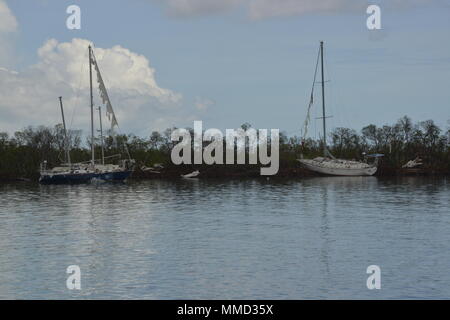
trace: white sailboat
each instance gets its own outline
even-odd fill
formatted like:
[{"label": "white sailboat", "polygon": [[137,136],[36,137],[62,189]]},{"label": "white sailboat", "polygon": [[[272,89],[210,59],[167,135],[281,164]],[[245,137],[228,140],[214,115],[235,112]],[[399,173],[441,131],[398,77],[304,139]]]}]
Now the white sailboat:
[{"label": "white sailboat", "polygon": [[120,160],[119,164],[105,164],[104,148],[103,143],[103,131],[101,119],[101,109],[99,106],[100,134],[102,151],[101,155],[101,159],[95,159],[94,126],[93,76],[92,67],[93,65],[96,71],[97,79],[101,99],[106,105],[106,114],[111,123],[111,129],[118,125],[108,94],[101,75],[99,67],[94,55],[93,49],[89,45],[89,70],[90,92],[91,133],[91,160],[81,163],[71,163],[70,152],[68,141],[62,101],[60,96],[60,104],[65,136],[65,144],[66,162],[59,166],[51,169],[47,169],[47,163],[45,160],[41,165],[39,183],[45,184],[87,183],[93,180],[110,181],[124,181],[133,173],[135,161],[130,156],[127,148],[125,144],[128,159]]},{"label": "white sailboat", "polygon": [[370,176],[376,174],[378,163],[378,159],[383,155],[379,154],[367,156],[374,158],[374,162],[370,164],[365,162],[336,159],[329,151],[327,147],[326,130],[325,96],[324,66],[323,59],[323,40],[320,43],[320,54],[317,59],[315,72],[310,102],[308,108],[307,116],[305,121],[303,139],[305,139],[309,122],[310,112],[313,102],[314,87],[316,80],[317,71],[319,63],[319,57],[321,62],[322,107],[323,135],[323,156],[312,159],[297,159],[305,168],[318,173],[327,175],[344,176]]}]

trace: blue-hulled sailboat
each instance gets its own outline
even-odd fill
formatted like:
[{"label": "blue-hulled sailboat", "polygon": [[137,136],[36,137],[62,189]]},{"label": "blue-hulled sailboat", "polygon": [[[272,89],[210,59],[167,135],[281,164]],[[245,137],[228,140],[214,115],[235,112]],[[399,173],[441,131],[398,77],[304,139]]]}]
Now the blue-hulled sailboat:
[{"label": "blue-hulled sailboat", "polygon": [[102,147],[102,158],[96,161],[95,156],[94,131],[94,103],[93,99],[92,66],[96,69],[98,84],[101,98],[106,105],[106,115],[111,121],[111,129],[118,125],[110,100],[91,46],[89,46],[89,60],[90,94],[91,122],[91,160],[83,163],[71,163],[70,156],[70,152],[62,102],[62,98],[60,96],[60,105],[65,136],[65,144],[66,162],[59,166],[51,169],[47,169],[47,163],[45,160],[41,165],[39,182],[42,184],[58,184],[87,183],[94,180],[107,181],[124,181],[131,175],[134,169],[135,161],[131,157],[125,144],[125,148],[128,158],[120,161],[118,164],[105,164],[105,160],[103,144],[103,138],[101,116],[101,108],[99,107],[101,141]]}]

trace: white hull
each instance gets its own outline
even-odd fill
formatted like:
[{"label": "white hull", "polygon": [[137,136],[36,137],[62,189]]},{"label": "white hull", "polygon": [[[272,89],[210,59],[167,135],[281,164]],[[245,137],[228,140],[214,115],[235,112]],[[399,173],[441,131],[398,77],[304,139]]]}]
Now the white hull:
[{"label": "white hull", "polygon": [[361,163],[353,162],[353,164],[345,164],[333,166],[332,164],[322,162],[314,160],[304,159],[297,160],[305,167],[310,170],[319,173],[327,175],[342,176],[371,176],[375,174],[377,170],[377,166],[371,166]]},{"label": "white hull", "polygon": [[195,171],[189,174],[183,175],[180,176],[183,178],[189,179],[190,178],[196,178],[200,173],[199,171]]}]

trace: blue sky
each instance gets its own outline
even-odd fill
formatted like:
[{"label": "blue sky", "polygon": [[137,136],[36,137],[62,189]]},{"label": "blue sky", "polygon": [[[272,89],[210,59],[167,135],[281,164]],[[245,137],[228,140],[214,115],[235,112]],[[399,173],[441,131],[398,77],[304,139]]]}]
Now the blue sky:
[{"label": "blue sky", "polygon": [[[138,121],[125,114],[122,131],[146,135],[152,130],[170,126],[191,127],[194,120],[204,120],[204,128],[216,127],[220,129],[237,127],[247,121],[257,128],[278,128],[290,134],[298,134],[305,118],[319,41],[325,41],[326,73],[331,82],[327,84],[327,99],[330,118],[330,127],[343,126],[359,129],[370,123],[380,125],[393,123],[403,115],[410,115],[414,121],[432,119],[443,128],[447,128],[450,117],[450,5],[445,1],[417,1],[418,5],[410,5],[408,1],[395,0],[397,5],[389,5],[387,1],[378,1],[382,11],[382,30],[369,31],[366,27],[366,1],[360,1],[362,6],[351,7],[352,0],[331,10],[319,9],[305,12],[281,13],[274,16],[252,16],[246,2],[251,0],[231,0],[235,5],[228,8],[200,8],[201,0],[191,0],[194,10],[177,11],[167,2],[160,0],[104,0],[88,1],[38,0],[6,0],[7,5],[17,21],[17,31],[6,36],[12,53],[8,59],[0,60],[0,67],[23,73],[42,59],[36,52],[48,39],[55,39],[59,43],[71,42],[74,37],[93,41],[96,47],[106,49],[118,45],[148,59],[150,67],[154,69],[157,86],[181,95],[172,107],[159,101],[140,101]],[[49,94],[47,116],[26,119],[26,113],[9,112],[8,108],[28,108],[24,105],[11,105],[17,100],[9,99],[8,106],[0,101],[0,131],[18,129],[27,124],[53,125],[58,119],[57,100],[52,101]],[[66,8],[73,3],[79,5],[82,11],[82,30],[67,30],[66,25]],[[113,104],[116,110],[126,110],[122,96],[118,94]],[[109,70],[105,68],[103,75],[107,84]],[[311,132],[313,136],[319,134],[313,123]],[[194,107],[204,101],[205,108]],[[55,115],[49,113],[54,103]],[[55,98],[64,93],[54,92]],[[301,7],[301,0],[293,8]],[[8,93],[0,91],[3,98]],[[74,125],[84,127],[81,122]]]}]

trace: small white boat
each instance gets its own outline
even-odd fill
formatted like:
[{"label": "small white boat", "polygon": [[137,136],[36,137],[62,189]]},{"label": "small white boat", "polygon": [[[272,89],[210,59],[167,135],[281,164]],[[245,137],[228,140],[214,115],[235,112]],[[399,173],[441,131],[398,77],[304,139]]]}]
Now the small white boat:
[{"label": "small white boat", "polygon": [[154,169],[156,168],[152,167],[147,167],[143,165],[144,166],[140,166],[142,167],[140,168],[142,172],[152,173],[159,174],[160,174],[160,172]]},{"label": "small white boat", "polygon": [[416,168],[423,165],[422,158],[421,160],[418,156],[416,159],[408,161],[405,165],[402,166],[402,168]]},{"label": "small white boat", "polygon": [[195,178],[201,173],[198,171],[198,170],[191,173],[185,175],[181,175],[181,177],[186,178]]},{"label": "small white boat", "polygon": [[375,159],[373,163],[369,164],[365,162],[337,159],[331,154],[327,147],[326,130],[326,121],[327,117],[325,113],[325,88],[323,56],[323,42],[321,42],[320,47],[319,54],[317,58],[316,66],[310,101],[304,126],[303,139],[305,139],[309,122],[311,108],[313,104],[314,89],[319,63],[319,58],[321,61],[321,71],[322,81],[320,82],[322,86],[322,116],[321,118],[323,122],[323,157],[317,157],[313,159],[297,159],[305,168],[318,173],[327,175],[344,176],[370,176],[375,174],[377,170],[378,158],[384,155],[379,154],[367,156]]}]

